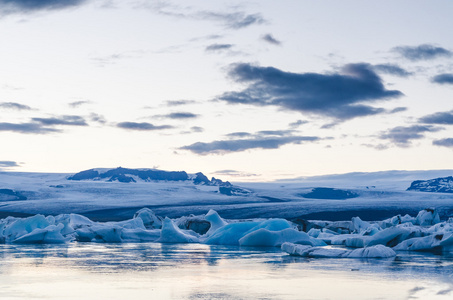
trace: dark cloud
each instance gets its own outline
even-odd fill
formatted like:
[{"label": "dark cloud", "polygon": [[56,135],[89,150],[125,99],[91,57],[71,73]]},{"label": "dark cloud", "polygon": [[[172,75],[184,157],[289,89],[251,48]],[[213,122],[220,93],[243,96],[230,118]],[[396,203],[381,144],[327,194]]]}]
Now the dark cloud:
[{"label": "dark cloud", "polygon": [[382,133],[378,138],[385,140],[390,140],[394,144],[399,147],[410,147],[412,140],[416,140],[421,139],[425,137],[425,133],[430,132],[436,132],[444,129],[440,127],[436,127],[429,125],[424,126],[420,125],[412,125],[414,126],[405,127],[401,126],[390,129],[387,131]]},{"label": "dark cloud", "polygon": [[395,64],[378,64],[373,66],[373,68],[376,72],[381,73],[388,74],[401,77],[408,77],[414,74],[406,70]]},{"label": "dark cloud", "polygon": [[45,118],[32,118],[32,121],[40,123],[43,125],[50,126],[60,125],[75,126],[88,126],[88,125],[83,117],[79,116],[69,115],[64,115],[64,116]]},{"label": "dark cloud", "polygon": [[93,102],[89,101],[76,101],[74,102],[68,103],[69,106],[75,108],[77,108],[85,104],[89,104]]},{"label": "dark cloud", "polygon": [[12,13],[25,13],[43,10],[55,10],[69,8],[73,7],[78,6],[88,1],[86,0],[32,0],[0,0],[0,11],[7,14]]},{"label": "dark cloud", "polygon": [[205,51],[210,52],[218,52],[228,50],[229,50],[234,46],[231,44],[214,44],[207,46],[205,49]]},{"label": "dark cloud", "polygon": [[0,169],[2,168],[19,167],[21,166],[16,162],[14,161],[0,161]]},{"label": "dark cloud", "polygon": [[434,140],[433,143],[433,145],[446,147],[453,148],[453,138],[446,138],[444,139]]},{"label": "dark cloud", "polygon": [[51,133],[60,132],[62,131],[54,128],[44,127],[43,124],[37,123],[0,123],[0,131],[5,131],[21,133],[30,134],[46,134]]},{"label": "dark cloud", "polygon": [[200,117],[198,116],[200,115],[188,112],[176,112],[172,113],[164,115],[161,115],[155,116],[160,118],[177,119],[184,119],[182,120],[188,119],[192,119]]},{"label": "dark cloud", "polygon": [[0,104],[0,108],[6,109],[21,110],[31,110],[33,109],[29,106],[13,102],[1,102]]},{"label": "dark cloud", "polygon": [[383,108],[376,108],[363,103],[372,102],[403,96],[402,92],[395,90],[387,90],[384,86],[381,79],[373,70],[371,65],[363,63],[345,65],[339,73],[324,74],[312,73],[295,73],[285,72],[273,67],[260,67],[245,63],[232,64],[229,71],[229,76],[238,83],[248,84],[247,88],[239,92],[226,92],[216,98],[231,104],[247,104],[261,106],[273,105],[290,110],[321,115],[341,120],[346,120],[358,117],[378,114],[386,112]]},{"label": "dark cloud", "polygon": [[179,106],[193,104],[197,103],[197,101],[191,100],[169,100],[164,102],[167,104],[165,105],[170,106]]},{"label": "dark cloud", "polygon": [[188,150],[199,155],[216,154],[224,154],[232,152],[238,152],[250,149],[277,149],[286,144],[300,144],[303,142],[315,141],[320,139],[318,137],[302,136],[288,136],[284,137],[267,137],[247,139],[229,140],[220,140],[207,143],[199,142],[179,148],[182,150]]},{"label": "dark cloud", "polygon": [[452,110],[448,112],[439,112],[429,115],[423,117],[418,120],[420,123],[431,124],[432,124],[453,125],[453,110]]},{"label": "dark cloud", "polygon": [[392,51],[399,53],[403,57],[412,61],[430,60],[438,58],[447,57],[451,57],[453,54],[452,52],[444,48],[429,44],[423,44],[418,46],[401,46],[393,48]]},{"label": "dark cloud", "polygon": [[132,130],[147,131],[160,130],[169,129],[173,128],[173,126],[167,125],[154,125],[150,123],[144,122],[139,123],[135,122],[122,122],[117,124],[117,127],[124,129]]},{"label": "dark cloud", "polygon": [[271,44],[276,45],[281,45],[281,42],[275,38],[270,34],[264,34],[266,35],[262,36],[262,40],[263,40]]},{"label": "dark cloud", "polygon": [[449,73],[444,73],[446,74],[440,74],[432,78],[432,82],[439,84],[453,84],[453,74]]}]

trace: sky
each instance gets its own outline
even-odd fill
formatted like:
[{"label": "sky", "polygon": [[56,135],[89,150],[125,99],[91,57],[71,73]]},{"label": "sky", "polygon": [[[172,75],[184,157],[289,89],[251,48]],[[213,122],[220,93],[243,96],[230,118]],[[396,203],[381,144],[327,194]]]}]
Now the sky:
[{"label": "sky", "polygon": [[452,1],[347,1],[262,1],[40,0],[0,0],[0,170],[27,172],[73,172],[100,167],[155,168],[174,171],[201,172],[209,176],[236,181],[264,181],[327,174],[397,170],[453,169],[453,34]]}]

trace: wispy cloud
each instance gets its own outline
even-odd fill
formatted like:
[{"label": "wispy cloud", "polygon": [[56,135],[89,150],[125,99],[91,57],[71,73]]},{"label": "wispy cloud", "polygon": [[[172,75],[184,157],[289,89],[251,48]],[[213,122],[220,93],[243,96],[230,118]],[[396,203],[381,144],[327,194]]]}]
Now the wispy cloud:
[{"label": "wispy cloud", "polygon": [[103,124],[107,123],[107,121],[104,116],[99,114],[93,113],[92,112],[89,116],[89,119],[94,122],[101,123],[99,124]]},{"label": "wispy cloud", "polygon": [[374,71],[371,65],[363,63],[345,65],[339,73],[320,74],[316,73],[295,73],[287,72],[271,67],[261,67],[246,63],[238,63],[230,66],[228,75],[238,83],[249,85],[245,89],[239,92],[226,92],[216,98],[231,104],[247,104],[259,106],[277,106],[289,110],[320,115],[342,120],[346,120],[358,117],[373,115],[387,112],[382,108],[376,108],[364,103],[400,97],[404,94],[397,90],[387,90],[384,86],[382,80]]},{"label": "wispy cloud", "polygon": [[165,100],[165,105],[170,107],[175,106],[181,106],[186,105],[195,104],[198,102],[194,100],[167,100],[166,102]]},{"label": "wispy cloud", "polygon": [[0,108],[3,109],[21,110],[34,110],[29,106],[18,103],[12,102],[1,102],[0,104]]},{"label": "wispy cloud", "polygon": [[295,129],[293,128],[297,128],[305,124],[309,123],[308,121],[304,120],[298,120],[289,124],[289,127]]},{"label": "wispy cloud", "polygon": [[40,123],[43,125],[48,126],[60,125],[73,126],[88,126],[88,125],[83,117],[79,116],[71,115],[65,115],[63,116],[58,116],[46,118],[32,118],[32,121]]},{"label": "wispy cloud", "polygon": [[267,23],[260,13],[250,14],[241,11],[223,12],[204,10],[198,10],[191,7],[180,7],[167,2],[158,2],[151,4],[147,3],[143,5],[149,8],[159,14],[182,19],[188,19],[204,21],[212,21],[221,24],[223,27],[237,30],[253,25],[257,25]]},{"label": "wispy cloud", "polygon": [[10,123],[2,122],[4,123],[0,123],[0,131],[4,131],[20,133],[29,134],[45,134],[52,133],[61,132],[61,130],[49,127],[46,127],[39,123]]},{"label": "wispy cloud", "polygon": [[418,46],[403,46],[393,47],[392,51],[397,53],[408,60],[415,61],[430,60],[438,58],[447,58],[452,56],[453,54],[452,52],[444,48],[429,44],[423,44]]},{"label": "wispy cloud", "polygon": [[153,117],[161,118],[174,119],[181,120],[194,119],[200,117],[198,116],[200,115],[189,112],[175,112],[171,113],[163,115],[157,115]]},{"label": "wispy cloud", "polygon": [[443,73],[445,74],[440,74],[432,78],[432,82],[439,84],[449,84],[453,85],[453,74],[449,73]]},{"label": "wispy cloud", "polygon": [[274,45],[280,45],[282,44],[281,41],[278,40],[270,34],[266,34],[262,36],[261,39],[266,42]]},{"label": "wispy cloud", "polygon": [[218,52],[222,51],[229,50],[234,46],[231,44],[211,44],[205,48],[205,51],[210,52]]},{"label": "wispy cloud", "polygon": [[396,146],[406,148],[412,145],[412,141],[421,139],[425,138],[425,133],[432,132],[436,132],[444,129],[441,127],[437,127],[429,125],[424,126],[422,125],[407,126],[409,127],[400,126],[390,129],[387,131],[380,134],[379,138],[384,140],[388,140]]},{"label": "wispy cloud", "polygon": [[69,103],[68,102],[68,106],[72,107],[73,108],[77,108],[83,105],[93,103],[90,101],[86,100],[82,100],[80,101],[76,101]]},{"label": "wispy cloud", "polygon": [[215,175],[225,176],[223,175],[234,177],[254,177],[259,176],[261,175],[257,174],[245,172],[234,170],[219,170],[212,173]]},{"label": "wispy cloud", "polygon": [[135,122],[121,122],[116,125],[116,126],[120,128],[130,130],[147,131],[151,131],[169,129],[175,128],[173,126],[169,125],[154,125],[150,123],[144,122],[139,122],[141,123]]},{"label": "wispy cloud", "polygon": [[17,162],[13,161],[0,161],[0,171],[3,168],[9,168],[16,167],[20,167],[20,166]]},{"label": "wispy cloud", "polygon": [[408,77],[414,74],[404,69],[398,65],[394,64],[376,64],[378,65],[373,65],[373,68],[376,72],[381,73],[388,74],[400,77]]}]

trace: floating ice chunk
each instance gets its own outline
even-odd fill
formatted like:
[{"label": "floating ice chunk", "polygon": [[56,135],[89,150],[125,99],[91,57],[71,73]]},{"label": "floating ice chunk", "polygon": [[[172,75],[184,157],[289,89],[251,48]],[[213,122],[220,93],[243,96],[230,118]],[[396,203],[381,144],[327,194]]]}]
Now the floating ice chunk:
[{"label": "floating ice chunk", "polygon": [[396,256],[396,253],[390,248],[380,245],[359,249],[351,250],[343,248],[327,247],[312,247],[304,245],[298,245],[290,243],[285,243],[281,245],[281,249],[291,255],[304,256],[302,257],[325,258],[388,258]]},{"label": "floating ice chunk", "polygon": [[382,245],[390,246],[391,247],[396,245],[408,237],[411,231],[403,227],[390,227],[392,228],[387,228],[377,233],[365,240],[366,241],[365,246],[368,247],[381,244]]},{"label": "floating ice chunk", "polygon": [[312,228],[306,233],[310,236],[314,238],[316,238],[321,234],[321,230],[320,229]]},{"label": "floating ice chunk", "polygon": [[151,209],[147,208],[143,208],[141,209],[135,213],[133,219],[138,218],[142,219],[144,226],[148,229],[160,229],[162,226],[162,219],[154,214],[154,213]]},{"label": "floating ice chunk", "polygon": [[[332,235],[329,239],[329,241],[325,241],[328,239],[324,238],[323,237],[322,239],[329,244],[334,245],[345,245],[347,239],[350,238],[358,236],[355,234],[343,234],[341,235]],[[321,238],[321,237],[318,236],[318,238]]]},{"label": "floating ice chunk", "polygon": [[50,225],[44,229],[38,228],[34,229],[33,231],[14,240],[13,243],[20,244],[60,244],[65,243],[70,240],[61,234],[61,230],[65,227],[62,223],[57,225]]},{"label": "floating ice chunk", "polygon": [[177,226],[181,229],[186,230],[191,230],[197,233],[198,234],[203,235],[207,233],[211,226],[209,222],[206,220],[204,215],[194,216],[195,215],[190,215],[188,216],[184,216],[179,218],[175,220],[173,220]]},{"label": "floating ice chunk", "polygon": [[20,237],[32,232],[34,230],[40,228],[45,228],[50,225],[51,225],[46,218],[42,215],[37,215],[22,219],[17,218],[12,222],[5,226],[3,235],[6,243],[10,243]]},{"label": "floating ice chunk", "polygon": [[238,241],[241,246],[277,247],[279,247],[285,242],[289,242],[297,244],[301,244],[313,246],[317,246],[326,245],[323,241],[314,239],[310,237],[307,233],[298,231],[291,228],[284,229],[279,231],[271,231],[267,229],[261,228],[247,234]]},{"label": "floating ice chunk", "polygon": [[127,229],[146,229],[144,225],[143,220],[140,218],[133,218],[133,219],[117,222],[107,222],[103,224],[106,226],[118,226]]},{"label": "floating ice chunk", "polygon": [[407,214],[406,215],[401,217],[401,222],[402,224],[407,223],[415,224],[416,222],[416,218],[413,217]]},{"label": "floating ice chunk", "polygon": [[84,242],[112,243],[121,243],[122,241],[121,235],[122,235],[123,228],[118,226],[112,225],[109,226],[105,225],[92,225],[94,226],[81,228],[76,230],[76,237],[77,241]]},{"label": "floating ice chunk", "polygon": [[364,248],[368,242],[370,238],[369,236],[355,235],[357,236],[348,237],[345,241],[345,246],[353,248]]},{"label": "floating ice chunk", "polygon": [[209,212],[205,215],[205,219],[210,223],[210,229],[207,231],[206,236],[210,236],[211,235],[218,229],[224,226],[228,225],[228,223],[222,218],[221,218],[217,212],[211,209],[211,210],[207,211]]},{"label": "floating ice chunk", "polygon": [[198,238],[192,234],[189,234],[188,231],[185,232],[179,228],[174,224],[172,220],[167,217],[164,220],[162,227],[161,235],[157,242],[166,243],[195,243],[199,242],[199,238]]},{"label": "floating ice chunk", "polygon": [[210,235],[206,235],[207,237],[204,242],[207,244],[230,245],[239,245],[239,240],[246,235],[251,233],[260,229],[264,229],[270,231],[280,231],[286,229],[291,229],[291,224],[287,220],[281,219],[271,219],[264,221],[260,222],[256,221],[248,222],[231,223],[221,227],[216,230]]},{"label": "floating ice chunk", "polygon": [[355,232],[359,233],[363,231],[368,229],[371,225],[369,222],[363,221],[358,217],[353,217],[351,221],[352,221],[353,228],[352,228]]},{"label": "floating ice chunk", "polygon": [[439,215],[435,209],[425,209],[421,211],[417,214],[416,220],[416,224],[422,226],[428,226],[440,223],[440,219]]},{"label": "floating ice chunk", "polygon": [[412,238],[401,242],[401,243],[394,247],[393,249],[399,251],[444,251],[446,246],[447,247],[453,246],[453,233],[444,234],[435,234],[423,237]]},{"label": "floating ice chunk", "polygon": [[376,246],[367,247],[365,248],[352,250],[350,253],[348,253],[346,257],[351,258],[387,258],[394,257],[396,256],[396,252],[392,249],[383,245],[374,245]]},{"label": "floating ice chunk", "polygon": [[253,228],[257,226],[260,222],[240,222],[238,223],[234,223],[228,224],[218,229],[204,240],[204,243],[214,245],[239,245],[239,240],[245,235]]},{"label": "floating ice chunk", "polygon": [[137,228],[135,229],[123,229],[121,232],[121,238],[122,242],[129,243],[154,242],[158,240],[160,238],[161,234],[161,230],[157,229],[148,230]]}]

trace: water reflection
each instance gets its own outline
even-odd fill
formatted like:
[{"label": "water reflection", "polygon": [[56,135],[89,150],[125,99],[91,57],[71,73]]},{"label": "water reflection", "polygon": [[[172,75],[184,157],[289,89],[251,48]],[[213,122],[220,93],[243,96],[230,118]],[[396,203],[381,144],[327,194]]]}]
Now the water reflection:
[{"label": "water reflection", "polygon": [[290,256],[276,248],[257,248],[226,246],[212,246],[197,244],[157,244],[153,243],[131,244],[109,244],[75,243],[67,245],[0,245],[0,298],[30,299],[35,298],[59,299],[72,298],[98,299],[101,292],[104,298],[115,299],[142,298],[152,296],[159,299],[391,299],[450,299],[453,295],[453,256],[424,253],[398,253],[398,257],[391,259],[315,259]]}]

